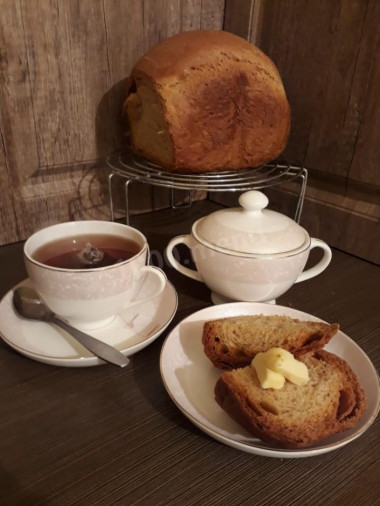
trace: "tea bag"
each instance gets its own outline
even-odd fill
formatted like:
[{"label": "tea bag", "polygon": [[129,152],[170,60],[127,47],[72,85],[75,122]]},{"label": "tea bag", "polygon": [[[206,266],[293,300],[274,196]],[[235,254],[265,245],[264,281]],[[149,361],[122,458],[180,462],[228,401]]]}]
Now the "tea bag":
[{"label": "tea bag", "polygon": [[98,249],[89,242],[88,242],[82,250],[81,252],[77,254],[78,257],[81,262],[82,263],[87,266],[95,266],[103,260],[104,256],[104,252]]}]

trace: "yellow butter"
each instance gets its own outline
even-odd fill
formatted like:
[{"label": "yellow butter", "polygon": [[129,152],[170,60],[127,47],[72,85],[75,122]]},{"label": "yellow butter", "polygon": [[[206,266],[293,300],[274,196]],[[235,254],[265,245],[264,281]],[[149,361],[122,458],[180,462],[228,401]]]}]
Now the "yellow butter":
[{"label": "yellow butter", "polygon": [[295,358],[290,352],[281,348],[272,348],[265,353],[265,362],[267,367],[282,375],[291,382],[297,385],[303,385],[307,383],[309,379],[309,376],[307,367],[304,363],[297,360]]},{"label": "yellow butter", "polygon": [[297,385],[305,385],[309,380],[309,375],[307,367],[304,363],[299,361],[289,352],[281,348],[272,348],[265,352],[261,352],[256,355],[252,362],[252,366],[255,368],[261,387],[265,389],[271,388],[274,389],[281,389],[284,385],[286,379],[291,382]]},{"label": "yellow butter", "polygon": [[272,370],[267,367],[265,357],[265,353],[258,353],[255,357],[252,362],[252,366],[255,368],[261,387],[265,389],[271,388],[274,389],[281,389],[284,385],[285,381],[285,377],[281,374]]}]

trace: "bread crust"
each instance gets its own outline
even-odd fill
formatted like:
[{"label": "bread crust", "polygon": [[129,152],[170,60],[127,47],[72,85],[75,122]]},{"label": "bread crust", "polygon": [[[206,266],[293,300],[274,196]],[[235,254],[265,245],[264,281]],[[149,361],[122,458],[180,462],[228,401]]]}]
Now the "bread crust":
[{"label": "bread crust", "polygon": [[[137,87],[137,94],[141,83],[151,88],[162,108],[161,113],[166,123],[172,144],[173,156],[171,162],[165,161],[165,168],[175,171],[198,172],[255,167],[279,157],[286,145],[290,128],[290,109],[279,73],[273,62],[259,49],[240,37],[224,31],[200,30],[180,33],[153,46],[134,66],[131,76]],[[132,143],[135,150],[160,165],[162,161],[152,154],[146,146],[142,147],[135,132],[135,118],[131,109],[133,99],[130,94],[125,106],[130,119]]]},{"label": "bread crust", "polygon": [[[266,351],[272,347],[280,347],[294,354],[320,349],[324,347],[339,330],[339,324],[335,323],[331,324],[320,322],[306,322],[284,316],[270,315],[272,316],[255,315],[251,316],[241,316],[226,318],[205,322],[203,329],[202,340],[205,354],[218,369],[231,369],[250,365],[253,359],[257,353]],[[275,336],[275,341],[266,341],[263,336],[263,321],[274,322],[274,326],[271,332]],[[291,324],[290,331],[285,332],[283,326],[287,323]],[[277,321],[279,328],[275,327]]]},{"label": "bread crust", "polygon": [[[355,426],[366,410],[366,399],[357,377],[348,364],[341,358],[324,350],[302,353],[297,358],[306,363],[311,375],[318,366],[318,362],[322,362],[324,373],[317,377],[320,383],[324,382],[330,387],[327,395],[319,401],[318,409],[308,413],[303,411],[305,405],[316,403],[312,388],[288,384],[274,396],[260,387],[253,368],[247,367],[241,370],[249,381],[242,381],[237,370],[222,373],[215,387],[215,398],[219,405],[236,421],[252,434],[262,440],[283,448],[297,448],[309,446],[324,439],[329,436],[343,431]],[[283,406],[287,399],[296,390],[292,406],[288,415]],[[298,408],[302,419],[300,423],[296,414]],[[311,399],[305,399],[306,395]],[[278,408],[277,413],[273,412]]]}]

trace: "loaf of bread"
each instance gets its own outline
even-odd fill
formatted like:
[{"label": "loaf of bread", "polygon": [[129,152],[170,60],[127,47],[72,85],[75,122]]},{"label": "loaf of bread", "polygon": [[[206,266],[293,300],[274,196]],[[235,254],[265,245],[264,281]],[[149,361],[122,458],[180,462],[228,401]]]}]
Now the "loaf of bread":
[{"label": "loaf of bread", "polygon": [[302,321],[281,315],[246,315],[224,318],[206,322],[203,328],[202,341],[205,353],[215,366],[222,369],[229,369],[249,365],[257,353],[266,351],[271,348],[276,347],[282,348],[292,353],[298,353],[322,348],[337,332],[340,326],[336,323],[330,324],[319,322]]},{"label": "loaf of bread", "polygon": [[324,350],[320,350],[296,356],[299,360],[305,363],[309,372],[309,382],[305,385],[299,386],[287,381],[281,390],[263,389],[260,385],[255,369],[251,366],[222,373],[215,387],[215,399],[230,416],[252,434],[262,440],[284,448],[293,448],[309,446],[327,437],[355,426],[365,411],[366,399],[357,377],[346,362],[335,355]]},{"label": "loaf of bread", "polygon": [[134,151],[167,170],[181,172],[201,172],[244,168],[259,166],[279,156],[286,146],[290,125],[290,109],[279,73],[273,62],[259,49],[240,37],[224,31],[201,30],[180,33],[162,41],[150,49],[135,65],[130,76],[128,95],[124,107],[129,120],[131,143]]}]

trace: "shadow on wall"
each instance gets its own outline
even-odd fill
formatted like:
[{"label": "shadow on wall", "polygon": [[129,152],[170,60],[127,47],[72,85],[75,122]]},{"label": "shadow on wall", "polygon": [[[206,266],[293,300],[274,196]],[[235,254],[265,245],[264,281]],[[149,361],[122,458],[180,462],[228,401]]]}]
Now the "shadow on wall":
[{"label": "shadow on wall", "polygon": [[[85,169],[77,187],[77,196],[69,202],[69,209],[70,219],[110,219],[108,184],[108,170],[105,160],[110,153],[122,147],[127,141],[127,135],[128,127],[122,111],[127,92],[127,77],[117,83],[104,94],[97,107],[95,121],[96,155],[97,161],[88,165]],[[125,210],[123,183],[113,193],[114,206],[116,210]]]},{"label": "shadow on wall", "polygon": [[126,142],[127,138],[128,126],[125,115],[123,115],[123,105],[127,95],[127,77],[117,83],[104,94],[97,107],[95,124],[96,136],[97,158],[102,160],[111,152],[121,147]]}]

